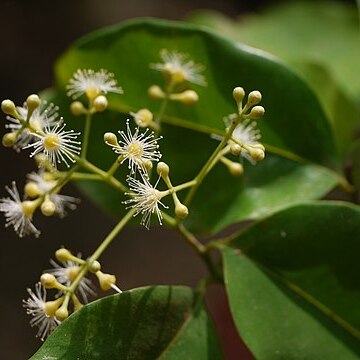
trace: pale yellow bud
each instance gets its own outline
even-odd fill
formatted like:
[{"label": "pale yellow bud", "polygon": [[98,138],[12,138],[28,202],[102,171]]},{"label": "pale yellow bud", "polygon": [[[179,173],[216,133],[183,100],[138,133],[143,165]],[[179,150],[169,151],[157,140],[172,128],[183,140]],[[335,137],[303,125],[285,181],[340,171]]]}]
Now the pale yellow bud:
[{"label": "pale yellow bud", "polygon": [[148,95],[153,99],[161,99],[165,98],[165,94],[162,89],[158,86],[156,85],[152,85],[148,90]]},{"label": "pale yellow bud", "polygon": [[256,90],[251,92],[250,92],[248,96],[248,100],[247,104],[251,106],[260,103],[262,99],[262,96],[260,92]]},{"label": "pale yellow bud", "polygon": [[265,157],[265,153],[262,149],[258,148],[250,148],[248,151],[251,157],[254,161],[258,162],[262,161]]},{"label": "pale yellow bud", "polygon": [[146,159],[142,161],[146,169],[146,170],[150,171],[153,167],[153,164],[151,160],[150,159]]},{"label": "pale yellow bud", "polygon": [[98,278],[101,289],[105,291],[109,290],[111,287],[111,285],[114,285],[116,281],[116,277],[114,275],[102,273],[103,272],[99,271],[95,274]]},{"label": "pale yellow bud", "polygon": [[199,100],[199,96],[198,95],[195,91],[191,90],[187,90],[179,94],[172,94],[170,97],[171,99],[179,101],[187,105],[190,105],[198,101]]},{"label": "pale yellow bud", "polygon": [[56,207],[55,203],[48,199],[44,201],[43,202],[41,205],[41,211],[44,216],[50,216],[54,215],[56,211]]},{"label": "pale yellow bud", "polygon": [[85,108],[83,104],[79,101],[75,101],[71,103],[70,108],[71,113],[75,116],[79,116],[86,113],[87,110]]},{"label": "pale yellow bud", "polygon": [[235,162],[231,162],[228,166],[229,171],[231,175],[235,176],[239,176],[243,174],[244,170],[242,164]]},{"label": "pale yellow bud", "polygon": [[31,113],[40,105],[41,101],[38,95],[34,94],[30,95],[29,95],[26,101],[29,113]]},{"label": "pale yellow bud", "polygon": [[259,119],[264,116],[265,111],[264,107],[260,106],[254,106],[251,110],[249,116],[250,119]]},{"label": "pale yellow bud", "polygon": [[241,152],[242,149],[240,145],[238,144],[232,144],[230,147],[230,152],[235,156],[239,156]]},{"label": "pale yellow bud", "polygon": [[47,273],[43,273],[40,278],[40,283],[41,281],[42,286],[48,289],[55,288],[57,287],[57,281],[54,275]]},{"label": "pale yellow bud", "polygon": [[37,184],[38,183],[33,182],[29,182],[25,185],[24,190],[24,191],[27,196],[31,198],[35,198],[42,194],[41,193],[41,192]]},{"label": "pale yellow bud", "polygon": [[118,142],[117,138],[115,134],[111,132],[106,132],[104,135],[104,142],[109,145],[114,146],[118,146]]},{"label": "pale yellow bud", "polygon": [[169,167],[166,163],[162,162],[159,162],[157,165],[157,171],[158,175],[164,178],[168,177],[169,173]]},{"label": "pale yellow bud", "polygon": [[64,262],[68,261],[72,259],[72,255],[70,251],[64,248],[63,248],[56,250],[55,255],[56,259],[60,261],[60,262]]},{"label": "pale yellow bud", "polygon": [[10,115],[14,117],[18,117],[18,116],[14,102],[8,99],[4,100],[3,100],[1,104],[1,108],[4,113],[8,115]]},{"label": "pale yellow bud", "polygon": [[101,265],[98,260],[97,262],[96,260],[92,262],[89,266],[89,271],[93,273],[95,273],[101,270]]},{"label": "pale yellow bud", "polygon": [[245,96],[245,92],[243,88],[241,87],[235,87],[233,91],[233,96],[238,105],[240,103],[241,103],[243,99]]},{"label": "pale yellow bud", "polygon": [[94,101],[93,104],[94,109],[98,112],[101,112],[105,110],[108,106],[108,102],[107,98],[103,95],[99,95],[101,96],[97,96]]},{"label": "pale yellow bud", "polygon": [[153,115],[151,111],[147,109],[141,109],[136,113],[131,113],[131,114],[134,118],[135,121],[138,126],[143,127],[147,127],[152,123],[153,119]]},{"label": "pale yellow bud", "polygon": [[188,208],[184,205],[180,203],[175,206],[175,214],[177,218],[183,219],[187,217],[189,213]]},{"label": "pale yellow bud", "polygon": [[56,318],[60,321],[64,321],[67,317],[68,319],[69,313],[67,307],[66,308],[63,304],[58,310],[56,310],[55,314]]},{"label": "pale yellow bud", "polygon": [[11,133],[7,133],[3,136],[2,141],[3,146],[7,147],[11,147],[15,145],[16,144],[17,136],[15,132],[9,132]]}]

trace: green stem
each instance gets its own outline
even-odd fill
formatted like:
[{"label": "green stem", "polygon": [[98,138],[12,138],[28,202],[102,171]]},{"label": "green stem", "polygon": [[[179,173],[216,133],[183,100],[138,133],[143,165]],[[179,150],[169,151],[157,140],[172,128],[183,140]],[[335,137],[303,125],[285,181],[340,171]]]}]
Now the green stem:
[{"label": "green stem", "polygon": [[124,157],[122,156],[124,155],[120,155],[115,161],[112,166],[111,166],[107,172],[108,176],[113,176],[114,174],[117,170],[121,164],[122,161]]},{"label": "green stem", "polygon": [[201,243],[192,233],[185,228],[183,224],[179,223],[180,224],[176,224],[176,230],[180,233],[190,246],[194,248],[195,250],[200,256],[206,265],[210,273],[214,279],[218,281],[222,281],[223,277],[214,263],[209,252],[207,250],[206,246]]},{"label": "green stem", "polygon": [[74,156],[74,157],[79,165],[85,169],[90,171],[91,172],[100,176],[103,181],[116,188],[122,192],[124,193],[124,192],[128,191],[127,187],[115,178],[113,176],[109,176],[108,173],[102,170],[87,160],[81,158],[77,156]]},{"label": "green stem", "polygon": [[83,266],[77,277],[68,289],[66,293],[66,297],[70,298],[75,291],[79,284],[81,280],[87,273],[91,264],[101,256],[102,254],[114,239],[120,232],[133,216],[136,210],[135,209],[131,209],[119,222],[107,236],[100,245],[86,262]]},{"label": "green stem", "polygon": [[86,116],[85,126],[84,130],[84,134],[82,143],[81,158],[85,160],[86,159],[89,141],[91,125],[92,113],[90,110],[88,110]]},{"label": "green stem", "polygon": [[71,179],[72,180],[89,180],[102,181],[103,179],[98,174],[82,173],[76,173],[76,172],[72,174]]},{"label": "green stem", "polygon": [[198,174],[194,179],[195,185],[191,189],[187,195],[185,199],[184,204],[188,206],[192,200],[198,188],[206,176],[215,164],[217,160],[219,155],[230,138],[231,138],[233,130],[237,127],[238,122],[233,122],[220,143],[210,157]]}]

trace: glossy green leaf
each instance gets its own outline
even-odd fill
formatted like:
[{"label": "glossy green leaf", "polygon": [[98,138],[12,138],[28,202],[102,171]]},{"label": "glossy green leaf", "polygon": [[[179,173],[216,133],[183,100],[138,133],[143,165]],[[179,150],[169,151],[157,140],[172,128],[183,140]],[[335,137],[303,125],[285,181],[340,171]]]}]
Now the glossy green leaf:
[{"label": "glossy green leaf", "polygon": [[254,224],[236,236],[231,244],[223,250],[226,284],[232,312],[239,332],[258,359],[284,358],[291,359],[315,358],[338,359],[354,359],[360,356],[360,285],[359,277],[360,265],[358,258],[360,247],[360,208],[343,203],[324,202],[296,206],[282,211]]},{"label": "glossy green leaf", "polygon": [[237,39],[237,40],[270,52],[286,60],[306,60],[318,64],[325,64],[345,91],[355,99],[359,99],[360,93],[360,79],[353,76],[360,61],[360,37],[358,23],[358,13],[356,7],[352,4],[335,1],[293,1],[271,7],[259,14],[250,15],[241,18],[236,22],[220,14],[213,12],[200,12],[191,17],[192,21],[199,24],[204,24],[210,27]]},{"label": "glossy green leaf", "polygon": [[358,101],[360,94],[360,83],[354,76],[360,60],[360,38],[358,28],[357,13],[355,7],[335,2],[288,2],[276,7],[273,6],[262,13],[240,18],[237,22],[219,13],[206,11],[199,11],[190,16],[189,20],[195,23],[205,25],[224,33],[237,40],[269,52],[278,56],[289,64],[300,76],[304,77],[318,97],[332,124],[339,151],[345,156],[350,144],[354,138],[354,131],[359,125],[360,115]]},{"label": "glossy green leaf", "polygon": [[52,359],[102,359],[182,359],[186,358],[207,359],[222,359],[222,354],[212,322],[197,297],[191,289],[184,287],[161,286],[135,289],[124,293],[99,300],[84,307],[69,318],[48,338],[44,344],[31,359],[35,360]]},{"label": "glossy green leaf", "polygon": [[[190,208],[189,226],[201,232],[219,230],[232,223],[247,218],[253,218],[300,200],[319,198],[329,191],[339,180],[335,172],[325,167],[336,164],[334,142],[328,122],[316,98],[306,84],[284,65],[252,49],[244,47],[212,33],[189,25],[156,20],[137,20],[89,35],[76,43],[65,53],[56,66],[58,93],[65,92],[65,85],[77,68],[106,68],[114,72],[126,93],[122,96],[110,94],[111,111],[95,115],[91,136],[89,159],[100,167],[107,168],[115,159],[114,154],[101,142],[104,132],[125,129],[125,112],[145,107],[157,112],[160,104],[147,98],[146,92],[149,85],[162,83],[161,74],[149,68],[149,64],[159,61],[159,51],[163,48],[173,49],[190,54],[195,61],[206,65],[207,88],[195,86],[200,96],[199,103],[190,107],[171,104],[166,112],[162,132],[163,138],[160,143],[164,161],[170,164],[172,182],[176,184],[193,179],[216,146],[218,141],[209,138],[212,133],[222,133],[224,128],[222,117],[235,111],[235,104],[232,98],[232,89],[237,85],[243,85],[247,90],[261,89],[267,116],[260,122],[264,143],[268,144],[269,159],[254,167],[246,166],[245,178],[234,178],[219,164],[206,181],[203,188]],[[79,185],[97,202],[118,214],[124,214],[123,195],[117,194],[101,184],[94,182]],[[82,119],[71,120],[71,115],[64,113],[67,120],[74,129],[81,130],[83,125]],[[54,101],[65,109],[69,106],[70,100],[58,94]],[[284,197],[277,197],[285,183],[288,194]],[[264,197],[264,202],[254,201],[256,191]],[[118,177],[124,181],[127,170],[124,166]],[[202,211],[206,203],[206,209],[214,209],[213,213]],[[278,163],[278,169],[265,170]],[[249,189],[243,184],[258,184]],[[259,177],[257,170],[261,176],[261,181],[252,180]],[[308,180],[316,182],[310,186]],[[215,196],[208,196],[210,192]]]}]

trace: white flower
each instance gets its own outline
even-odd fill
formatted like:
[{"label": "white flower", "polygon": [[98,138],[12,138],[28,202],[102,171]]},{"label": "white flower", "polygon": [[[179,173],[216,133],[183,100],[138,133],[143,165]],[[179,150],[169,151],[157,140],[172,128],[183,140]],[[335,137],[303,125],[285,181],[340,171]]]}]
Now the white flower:
[{"label": "white flower", "polygon": [[23,300],[23,306],[27,309],[26,313],[33,316],[30,322],[30,326],[36,326],[39,328],[36,336],[39,337],[42,341],[61,323],[56,318],[51,308],[46,306],[46,290],[42,287],[40,283],[35,284],[35,294],[31,289],[27,289],[30,296],[27,300]]},{"label": "white flower", "polygon": [[256,124],[257,125],[255,121],[251,122],[247,120],[242,123],[239,123],[232,133],[232,138],[242,147],[241,151],[240,155],[248,159],[252,163],[256,163],[250,155],[246,147],[255,148],[259,148],[257,147],[263,148],[262,144],[258,143],[261,137],[260,130],[256,128]]},{"label": "white flower", "polygon": [[[71,210],[75,210],[79,201],[77,198],[70,196],[59,194],[54,192],[49,195],[49,200],[55,204],[56,210],[55,209],[56,214],[63,218],[66,214],[66,208]],[[32,182],[35,183],[40,193],[43,194],[47,192],[52,190],[57,185],[57,181],[52,177],[50,173],[45,172],[41,170],[37,173],[34,172],[27,175],[28,179]]]},{"label": "white flower", "polygon": [[122,88],[117,86],[117,82],[114,78],[114,74],[108,72],[107,70],[103,69],[95,72],[94,70],[90,69],[78,69],[73,75],[68,84],[67,87],[68,90],[67,95],[75,99],[86,93],[89,99],[93,99],[97,96],[106,94],[109,92],[122,94],[123,92]]},{"label": "white flower", "polygon": [[[57,263],[51,259],[50,262],[53,267],[52,269],[45,270],[46,273],[50,273],[56,277],[58,281],[68,287],[75,280],[81,269],[81,267],[76,263],[72,261],[66,261],[62,266]],[[80,281],[77,288],[77,293],[81,296],[83,303],[88,303],[88,295],[95,296],[96,294],[93,288],[92,281],[84,276]]]},{"label": "white flower", "polygon": [[34,133],[34,135],[38,140],[26,146],[25,148],[34,148],[34,151],[29,155],[32,157],[39,153],[43,152],[55,169],[58,163],[64,162],[68,168],[69,166],[68,160],[73,163],[75,162],[74,157],[75,154],[80,154],[80,142],[74,140],[80,135],[80,133],[76,133],[72,130],[68,131],[63,131],[66,125],[60,121],[54,126],[48,123],[46,124],[43,132],[39,133]]},{"label": "white flower", "polygon": [[145,165],[147,161],[158,161],[162,156],[160,152],[156,150],[160,147],[157,143],[157,140],[162,138],[154,139],[154,134],[152,131],[149,135],[147,128],[143,133],[139,133],[139,127],[137,127],[134,134],[132,134],[129,124],[129,121],[127,121],[127,134],[123,131],[118,131],[122,139],[119,141],[119,145],[114,145],[107,143],[115,152],[123,157],[121,164],[128,159],[128,167],[131,171],[131,174],[133,174],[137,168],[143,170],[144,173],[146,173]]},{"label": "white flower", "polygon": [[160,225],[162,225],[162,216],[161,212],[159,208],[159,204],[166,208],[168,208],[160,201],[163,196],[161,192],[155,188],[160,180],[158,180],[154,187],[150,183],[147,177],[141,171],[142,182],[129,176],[128,176],[127,180],[131,193],[126,193],[126,195],[132,196],[132,198],[123,202],[125,204],[132,204],[128,206],[136,209],[134,216],[138,215],[140,212],[143,216],[141,221],[141,225],[144,225],[148,230],[150,226],[150,221],[151,215],[155,213],[157,215]]},{"label": "white flower", "polygon": [[[40,106],[35,109],[32,114],[29,120],[29,123],[34,130],[42,132],[47,124],[51,126],[57,122],[58,114],[58,107],[51,103],[48,106],[46,101],[41,101]],[[16,150],[20,150],[30,143],[35,138],[28,128],[24,128],[21,132],[14,147]],[[7,118],[11,123],[5,126],[15,132],[19,131],[22,127],[21,122],[17,119],[7,115]],[[18,106],[16,109],[21,118],[25,121],[28,115],[28,109],[26,101],[22,107]]]},{"label": "white flower", "polygon": [[150,67],[154,69],[170,75],[173,81],[177,83],[181,83],[185,81],[204,86],[206,86],[206,79],[201,73],[206,68],[200,64],[196,64],[193,60],[189,59],[188,55],[180,53],[175,50],[170,52],[170,51],[166,49],[161,49],[160,56],[163,62],[164,63],[159,63],[151,64]]},{"label": "white flower", "polygon": [[30,205],[31,203],[30,201],[26,201],[22,202],[19,195],[15,182],[12,182],[12,188],[6,186],[6,189],[12,198],[2,198],[0,201],[0,211],[5,213],[6,221],[6,226],[13,225],[15,232],[17,232],[20,237],[27,235],[32,234],[36,237],[40,236],[40,231],[36,229],[36,227],[31,223],[32,218],[33,210]]}]

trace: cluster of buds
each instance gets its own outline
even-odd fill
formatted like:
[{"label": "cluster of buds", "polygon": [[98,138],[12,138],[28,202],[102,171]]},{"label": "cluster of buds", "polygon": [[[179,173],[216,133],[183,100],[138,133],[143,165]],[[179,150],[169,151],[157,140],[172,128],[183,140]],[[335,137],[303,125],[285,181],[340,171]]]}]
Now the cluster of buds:
[{"label": "cluster of buds", "polygon": [[235,162],[228,159],[225,155],[229,153],[235,156],[239,156],[248,160],[253,164],[262,161],[265,157],[265,147],[259,141],[261,137],[260,132],[256,127],[257,125],[256,121],[262,118],[265,113],[265,110],[263,106],[257,105],[262,101],[262,96],[260,92],[256,90],[249,93],[246,104],[243,106],[243,101],[245,97],[245,90],[241,87],[236,87],[233,91],[233,96],[237,104],[238,112],[234,114],[229,115],[225,120],[227,131],[231,129],[232,133],[227,145],[221,152],[219,160],[228,167],[229,171],[232,175],[241,175],[244,170],[243,165],[239,162]]},{"label": "cluster of buds", "polygon": [[38,173],[32,173],[28,175],[28,180],[24,188],[24,201],[21,198],[15,182],[12,183],[11,187],[6,187],[11,198],[2,198],[0,201],[0,212],[4,212],[6,219],[6,226],[12,225],[20,237],[31,234],[37,237],[40,235],[40,231],[33,225],[32,220],[35,211],[39,208],[44,216],[51,216],[56,215],[63,217],[66,213],[65,209],[68,208],[72,210],[76,208],[79,199],[73,197],[60,194],[61,186],[58,185],[58,181],[54,174],[40,169]]},{"label": "cluster of buds", "polygon": [[[141,224],[149,230],[151,215],[155,213],[160,224],[162,224],[162,214],[159,207],[160,204],[164,208],[168,208],[161,201],[165,196],[172,195],[175,207],[175,214],[177,218],[182,219],[186,218],[188,215],[188,208],[183,204],[182,204],[177,195],[177,192],[191,185],[187,183],[174,187],[171,182],[169,175],[169,166],[163,162],[159,162],[157,165],[157,172],[159,177],[155,185],[151,185],[148,177],[141,172],[141,180],[139,180],[129,176],[127,180],[130,188],[131,192],[125,194],[131,197],[123,203],[135,209],[134,217],[135,215],[142,214]],[[161,191],[157,189],[158,182],[162,178],[168,188],[168,190]]]},{"label": "cluster of buds", "polygon": [[[115,285],[116,277],[111,274],[106,274],[101,271],[101,264],[97,261],[84,260],[78,256],[74,256],[68,249],[62,248],[56,251],[55,256],[60,265],[51,259],[51,263],[54,267],[41,275],[40,281],[35,287],[35,294],[30,288],[28,291],[30,297],[22,302],[28,314],[33,316],[30,324],[39,328],[37,336],[44,340],[54,328],[67,318],[71,312],[79,310],[88,300],[89,295],[94,296],[95,294],[91,280],[85,277],[87,272],[93,273],[97,278],[101,289],[106,291],[112,288],[118,292],[122,291]],[[53,300],[47,300],[47,290],[54,289],[56,293]]]},{"label": "cluster of buds", "polygon": [[68,168],[70,163],[75,163],[74,156],[80,154],[80,142],[76,141],[79,134],[74,132],[73,130],[65,131],[65,125],[62,118],[58,118],[57,107],[52,104],[47,106],[46,102],[41,100],[38,95],[32,94],[27,99],[23,106],[15,106],[14,102],[8,99],[1,102],[1,110],[8,115],[7,120],[11,123],[6,126],[12,131],[5,134],[2,140],[3,145],[7,147],[13,147],[17,150],[32,148],[33,152],[29,155],[32,157],[38,154],[44,154],[54,169],[57,169],[57,163],[64,162]]},{"label": "cluster of buds", "polygon": [[160,71],[163,75],[166,82],[165,89],[163,89],[157,85],[153,85],[149,87],[148,92],[149,96],[153,99],[166,99],[183,103],[183,104],[190,105],[196,103],[199,99],[197,92],[191,89],[184,89],[185,83],[193,83],[198,85],[205,86],[206,82],[205,78],[201,73],[204,69],[203,65],[194,63],[194,61],[190,60],[187,55],[176,51],[168,51],[166,48],[160,51],[160,55],[162,62],[160,63],[151,64],[151,68]]}]

